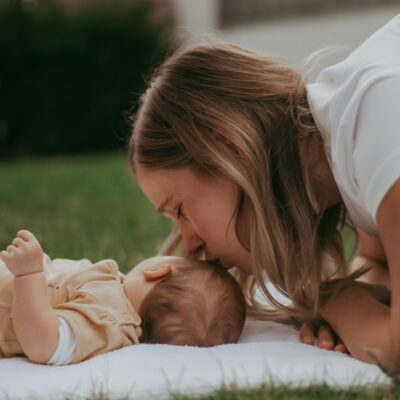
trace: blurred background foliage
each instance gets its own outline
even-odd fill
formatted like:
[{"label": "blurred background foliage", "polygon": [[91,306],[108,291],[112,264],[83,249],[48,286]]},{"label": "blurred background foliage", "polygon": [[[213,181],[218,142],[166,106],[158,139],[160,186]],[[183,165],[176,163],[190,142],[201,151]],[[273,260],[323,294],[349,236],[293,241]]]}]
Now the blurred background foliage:
[{"label": "blurred background foliage", "polygon": [[124,7],[116,7],[113,3],[89,2],[91,6],[81,7],[76,12],[67,12],[50,1],[3,0],[0,4],[0,84],[0,155],[1,159],[34,155],[73,154],[110,151],[124,146],[129,130],[126,114],[135,110],[138,96],[144,87],[144,79],[163,57],[168,46],[168,25],[165,21],[156,23],[151,17],[148,2],[134,2]]}]

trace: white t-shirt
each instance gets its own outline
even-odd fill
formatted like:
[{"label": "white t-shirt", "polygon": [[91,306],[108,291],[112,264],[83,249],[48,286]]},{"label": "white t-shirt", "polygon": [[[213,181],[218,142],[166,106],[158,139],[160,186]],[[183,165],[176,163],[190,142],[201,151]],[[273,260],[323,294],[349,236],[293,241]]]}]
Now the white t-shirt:
[{"label": "white t-shirt", "polygon": [[400,176],[400,13],[371,36],[344,61],[325,69],[319,74],[315,83],[307,85],[308,98],[313,116],[324,141],[327,157],[344,202],[355,225],[368,233],[377,235],[376,212],[385,194]]}]

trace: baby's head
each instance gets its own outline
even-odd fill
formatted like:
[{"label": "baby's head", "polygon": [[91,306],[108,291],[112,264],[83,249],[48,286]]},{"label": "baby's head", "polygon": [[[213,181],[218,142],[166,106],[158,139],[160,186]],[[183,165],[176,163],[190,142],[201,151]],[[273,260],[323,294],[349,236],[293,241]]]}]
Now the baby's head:
[{"label": "baby's head", "polygon": [[[199,346],[204,347],[237,342],[243,327],[246,314],[246,304],[241,288],[233,277],[221,267],[213,265],[203,261],[192,261],[179,257],[155,257],[146,260],[136,266],[127,276],[126,282],[135,281],[136,274],[136,283],[132,285],[132,290],[136,292],[136,307],[142,319],[142,329],[141,342]],[[140,278],[144,281],[140,286]],[[144,287],[143,293],[139,293]]]}]

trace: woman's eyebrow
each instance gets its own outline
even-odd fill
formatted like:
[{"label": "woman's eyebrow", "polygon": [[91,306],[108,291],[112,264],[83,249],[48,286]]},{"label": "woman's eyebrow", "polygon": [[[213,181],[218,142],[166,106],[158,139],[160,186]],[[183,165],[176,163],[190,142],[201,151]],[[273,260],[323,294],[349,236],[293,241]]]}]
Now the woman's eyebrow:
[{"label": "woman's eyebrow", "polygon": [[164,201],[162,203],[159,207],[157,207],[158,212],[162,213],[166,210],[164,210],[166,205],[172,200],[173,196],[172,195],[170,196]]}]

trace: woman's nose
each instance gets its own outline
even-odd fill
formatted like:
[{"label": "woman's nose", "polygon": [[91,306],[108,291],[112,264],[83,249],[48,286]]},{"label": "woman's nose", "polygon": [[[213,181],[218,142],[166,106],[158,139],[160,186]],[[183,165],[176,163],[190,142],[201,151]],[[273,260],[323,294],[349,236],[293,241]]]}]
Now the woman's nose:
[{"label": "woman's nose", "polygon": [[205,250],[205,244],[204,240],[200,237],[192,227],[187,224],[180,224],[180,228],[182,236],[185,253],[185,256],[192,259],[197,259],[201,257]]}]

